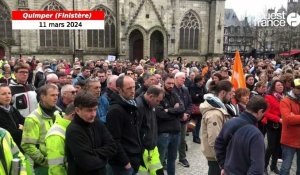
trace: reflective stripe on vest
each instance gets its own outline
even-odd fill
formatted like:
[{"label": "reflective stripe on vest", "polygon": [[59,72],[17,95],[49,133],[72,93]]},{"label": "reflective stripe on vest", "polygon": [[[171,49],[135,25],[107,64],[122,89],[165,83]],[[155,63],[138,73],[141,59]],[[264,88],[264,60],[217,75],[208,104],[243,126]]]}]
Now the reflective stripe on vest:
[{"label": "reflective stripe on vest", "polygon": [[162,168],[161,161],[160,163],[158,148],[156,147],[152,150],[147,150],[146,148],[143,154],[143,159],[145,166],[140,166],[139,169],[138,174],[141,175],[156,175],[156,172],[157,170]]},{"label": "reflective stripe on vest", "polygon": [[47,134],[46,137],[50,136],[51,135],[58,135],[62,137],[64,139],[65,139],[65,135],[66,133],[64,129],[60,126],[56,124],[54,124],[50,129]]},{"label": "reflective stripe on vest", "polygon": [[47,133],[47,132],[44,120],[43,120],[41,115],[36,111],[38,110],[34,110],[33,113],[39,121],[41,127],[41,131],[40,136],[39,143],[44,143],[45,137]]},{"label": "reflective stripe on vest", "polygon": [[29,143],[34,144],[38,143],[38,140],[37,139],[29,138],[22,138],[22,141],[25,143]]},{"label": "reflective stripe on vest", "polygon": [[19,150],[17,146],[15,145],[12,149],[11,147],[11,151],[13,155],[14,155],[19,152]]},{"label": "reflective stripe on vest", "polygon": [[48,159],[48,165],[63,165],[65,161],[64,160],[66,159],[62,158],[58,158],[54,159]]},{"label": "reflective stripe on vest", "polygon": [[[19,152],[19,150],[17,146],[18,145],[14,145],[11,149],[10,147],[12,155],[14,155]],[[11,146],[12,146],[11,140],[9,139],[7,134],[6,133],[4,138],[7,143]]]},{"label": "reflective stripe on vest", "polygon": [[147,171],[146,169],[144,173],[144,171],[139,169],[139,172],[135,175],[149,175],[151,174],[147,172]]}]

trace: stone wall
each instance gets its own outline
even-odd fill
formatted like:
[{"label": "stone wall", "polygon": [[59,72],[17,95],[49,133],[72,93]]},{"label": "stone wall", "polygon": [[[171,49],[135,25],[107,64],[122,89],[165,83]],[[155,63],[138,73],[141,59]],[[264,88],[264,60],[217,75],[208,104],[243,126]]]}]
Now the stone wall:
[{"label": "stone wall", "polygon": [[[119,0],[119,13],[117,14],[115,0],[87,0],[83,1],[75,0],[75,9],[86,10],[90,10],[100,5],[107,7],[115,16],[118,15],[120,21],[118,25],[119,29],[119,34],[117,40],[119,50],[104,50],[95,54],[87,49],[87,31],[75,31],[76,45],[76,49],[82,49],[84,54],[84,58],[106,57],[109,54],[119,54],[121,58],[129,58],[129,38],[130,32],[134,29],[140,28],[145,36],[144,39],[144,56],[150,56],[150,39],[151,33],[157,30],[161,32],[164,38],[164,57],[178,57],[176,56],[202,58],[208,54],[215,53],[220,54],[223,50],[223,21],[221,21],[221,29],[218,28],[219,20],[224,18],[224,0],[205,0],[201,1],[185,0]],[[57,52],[49,53],[40,49],[39,45],[39,31],[35,30],[17,30],[13,31],[14,45],[10,46],[10,51],[12,55],[17,55],[20,53],[27,55],[38,55],[42,58],[53,57]],[[184,52],[179,49],[180,33],[180,23],[186,13],[191,10],[195,13],[200,23],[199,44],[199,49],[194,51]],[[32,0],[28,0],[28,8],[31,10],[41,10],[51,1],[43,0],[36,1]],[[73,33],[71,30],[70,35],[70,47],[65,49],[60,49],[61,56],[67,58],[73,53]],[[71,0],[56,0],[67,10],[73,10],[73,5]],[[18,2],[14,1],[4,0],[10,10],[14,10],[18,9]]]}]

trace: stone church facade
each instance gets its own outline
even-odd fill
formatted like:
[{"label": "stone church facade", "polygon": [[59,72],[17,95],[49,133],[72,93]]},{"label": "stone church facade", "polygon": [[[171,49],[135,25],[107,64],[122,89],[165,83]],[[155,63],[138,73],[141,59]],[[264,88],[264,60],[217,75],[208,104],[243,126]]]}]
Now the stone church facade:
[{"label": "stone church facade", "polygon": [[[76,56],[84,59],[98,59],[102,58],[106,59],[108,55],[115,55],[119,58],[124,59],[135,59],[150,58],[154,57],[159,59],[180,57],[195,59],[204,58],[207,56],[217,56],[223,53],[223,44],[224,18],[225,0],[97,0],[72,0],[0,0],[0,31],[5,31],[0,33],[0,57],[6,56],[7,57],[16,56],[20,54],[27,56],[34,55],[41,59],[72,59],[75,53]],[[101,10],[105,11],[105,30],[11,30],[11,10],[73,10],[77,10]]]}]

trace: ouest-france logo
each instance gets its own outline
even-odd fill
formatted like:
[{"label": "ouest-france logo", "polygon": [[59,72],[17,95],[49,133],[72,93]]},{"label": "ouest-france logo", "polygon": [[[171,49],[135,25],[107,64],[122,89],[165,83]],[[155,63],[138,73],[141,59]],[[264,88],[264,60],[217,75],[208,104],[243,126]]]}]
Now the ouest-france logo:
[{"label": "ouest-france logo", "polygon": [[264,27],[283,27],[288,25],[293,27],[297,27],[300,23],[300,16],[298,13],[294,12],[290,13],[287,15],[284,11],[280,13],[268,13],[265,17],[258,21],[257,22],[257,26]]}]

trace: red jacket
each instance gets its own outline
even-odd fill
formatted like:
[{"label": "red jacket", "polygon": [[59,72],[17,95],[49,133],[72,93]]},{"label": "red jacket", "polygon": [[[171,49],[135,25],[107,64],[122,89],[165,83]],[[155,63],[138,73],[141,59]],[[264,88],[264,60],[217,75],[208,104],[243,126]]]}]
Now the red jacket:
[{"label": "red jacket", "polygon": [[264,118],[262,119],[262,123],[267,124],[268,121],[271,121],[275,123],[279,123],[281,117],[280,108],[280,101],[279,101],[272,95],[267,95],[266,94],[265,99],[268,104],[268,107],[264,115]]},{"label": "red jacket", "polygon": [[282,125],[281,144],[282,144],[295,148],[300,149],[300,102],[292,100],[290,97],[287,97],[282,100],[280,104],[280,108],[282,116]]}]

